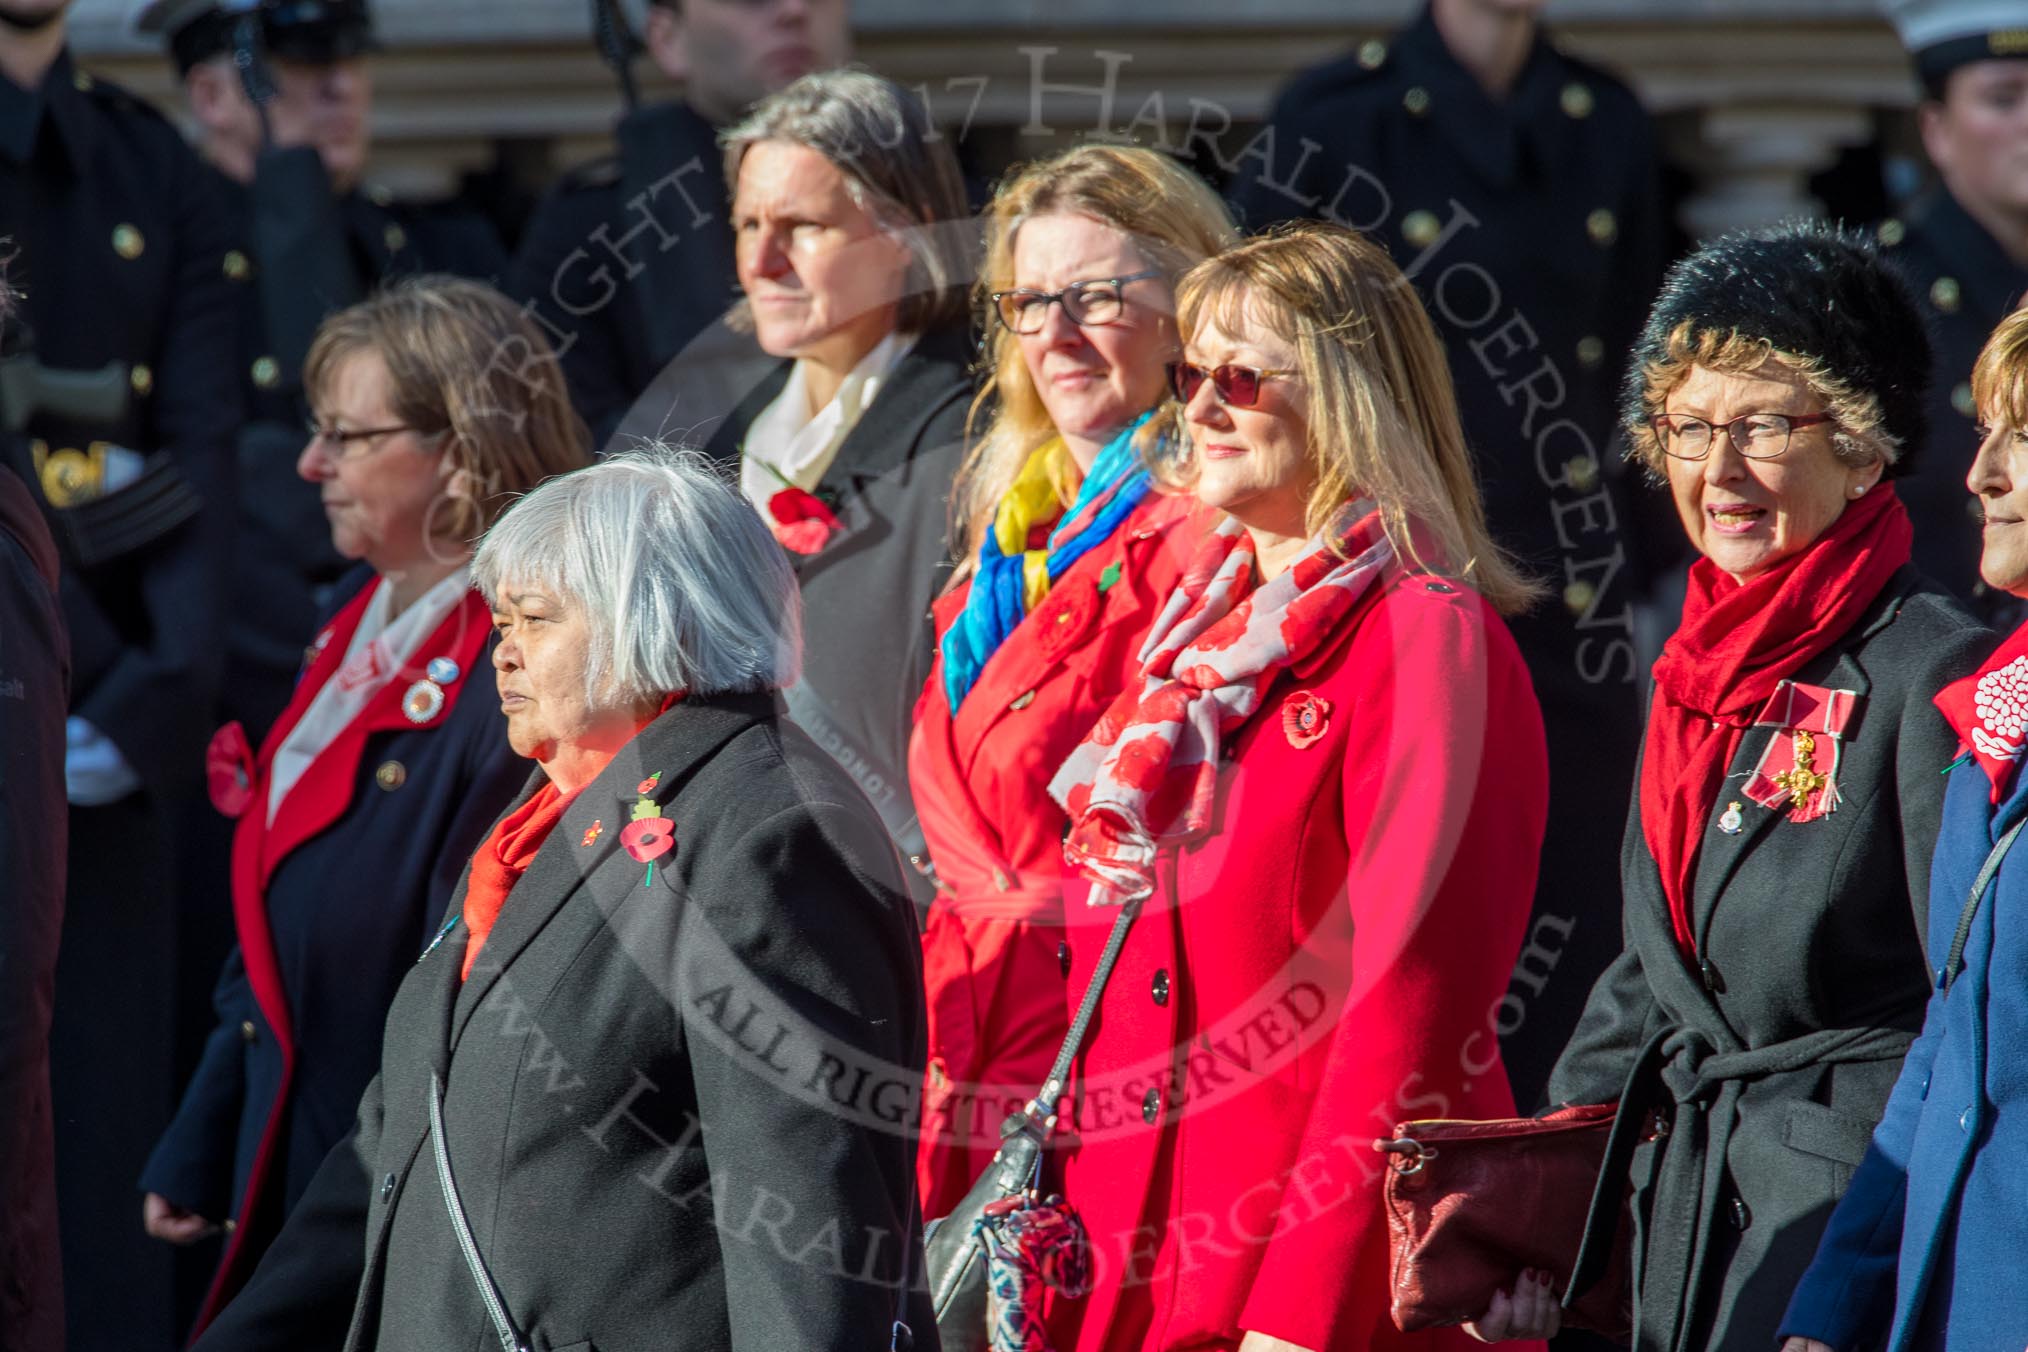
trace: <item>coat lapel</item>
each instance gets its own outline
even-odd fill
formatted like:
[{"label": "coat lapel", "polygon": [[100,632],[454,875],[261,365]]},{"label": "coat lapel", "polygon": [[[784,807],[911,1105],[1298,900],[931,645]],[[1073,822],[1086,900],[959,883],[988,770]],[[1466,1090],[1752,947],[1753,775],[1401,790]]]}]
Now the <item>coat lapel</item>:
[{"label": "coat lapel", "polygon": [[[472,1017],[504,972],[591,876],[616,855],[624,854],[619,841],[634,802],[645,796],[667,808],[691,773],[723,744],[748,727],[775,715],[771,694],[736,694],[682,700],[629,741],[600,775],[577,795],[510,893],[472,969],[451,1005],[447,1046],[454,1049]],[[658,869],[676,866],[683,847],[683,823],[677,820],[675,849],[655,862]],[[629,887],[640,887],[646,864],[619,871]],[[640,782],[659,772],[660,777],[652,793],[639,793]],[[458,967],[463,966],[463,925],[456,925]],[[589,846],[584,839],[595,822],[600,828]],[[462,885],[455,903],[462,910]]]},{"label": "coat lapel", "polygon": [[[862,496],[870,482],[906,471],[916,449],[917,430],[957,392],[970,392],[966,374],[967,348],[963,333],[938,329],[923,333],[886,379],[875,398],[847,434],[815,491],[822,497],[828,492],[843,504]],[[847,520],[848,528],[857,529],[858,523]]]}]

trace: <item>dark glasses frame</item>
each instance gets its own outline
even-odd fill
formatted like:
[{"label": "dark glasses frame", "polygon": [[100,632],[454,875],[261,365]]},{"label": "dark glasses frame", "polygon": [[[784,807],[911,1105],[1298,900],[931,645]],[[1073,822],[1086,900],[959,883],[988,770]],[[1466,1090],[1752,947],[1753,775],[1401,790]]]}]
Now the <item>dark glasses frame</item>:
[{"label": "dark glasses frame", "polygon": [[1223,364],[1209,369],[1183,360],[1166,364],[1171,391],[1180,402],[1188,404],[1208,378],[1211,383],[1217,400],[1225,406],[1249,408],[1258,404],[1262,385],[1270,378],[1300,374],[1294,368],[1258,368],[1234,364]]},{"label": "dark glasses frame", "polygon": [[[1720,433],[1724,433],[1736,453],[1744,459],[1755,461],[1770,461],[1786,453],[1796,430],[1835,421],[1834,416],[1827,412],[1797,415],[1768,413],[1747,414],[1722,424],[1691,415],[1659,413],[1651,416],[1650,425],[1665,456],[1693,463],[1708,459]],[[1778,449],[1763,452],[1749,451],[1744,426],[1755,419],[1780,419],[1787,425]],[[1685,454],[1670,448],[1685,425],[1702,425],[1708,432],[1703,452],[1695,455]]]},{"label": "dark glasses frame", "polygon": [[[1046,322],[1047,307],[1052,304],[1062,304],[1066,317],[1081,327],[1089,323],[1100,326],[1118,321],[1117,316],[1103,320],[1089,321],[1079,315],[1084,289],[1092,287],[1110,287],[1117,291],[1131,282],[1162,277],[1164,273],[1156,268],[1117,277],[1085,279],[1073,282],[1057,292],[1043,292],[1022,288],[991,292],[990,298],[995,315],[1004,328],[1017,335],[1032,335],[1040,331]],[[1035,313],[1044,317],[1031,328],[1025,330],[1017,326],[1006,302],[1014,297],[1032,304]],[[1124,313],[1125,299],[1123,294],[1117,298]]]}]

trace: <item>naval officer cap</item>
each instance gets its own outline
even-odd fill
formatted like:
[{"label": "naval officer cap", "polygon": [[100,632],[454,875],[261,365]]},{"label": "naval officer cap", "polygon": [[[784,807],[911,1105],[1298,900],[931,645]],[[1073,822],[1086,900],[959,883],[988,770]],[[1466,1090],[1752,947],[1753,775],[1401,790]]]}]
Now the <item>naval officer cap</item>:
[{"label": "naval officer cap", "polygon": [[264,47],[274,57],[314,64],[329,64],[377,49],[367,0],[151,0],[139,11],[136,26],[139,33],[164,36],[180,72],[187,73],[194,65],[231,49],[238,20],[251,10],[259,15]]},{"label": "naval officer cap", "polygon": [[1987,60],[2028,60],[2028,7],[2019,0],[1885,0],[1885,9],[1914,62],[1919,79],[1931,97],[1941,98],[1949,75],[1964,65]]}]

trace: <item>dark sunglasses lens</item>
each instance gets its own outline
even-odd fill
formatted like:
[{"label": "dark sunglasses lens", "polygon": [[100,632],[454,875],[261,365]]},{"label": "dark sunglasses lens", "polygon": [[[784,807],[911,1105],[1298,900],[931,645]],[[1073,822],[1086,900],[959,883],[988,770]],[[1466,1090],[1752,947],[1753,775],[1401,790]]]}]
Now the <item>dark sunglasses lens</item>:
[{"label": "dark sunglasses lens", "polygon": [[1192,400],[1206,378],[1206,373],[1203,368],[1187,363],[1178,362],[1169,364],[1169,372],[1172,389],[1179,400],[1186,403]]},{"label": "dark sunglasses lens", "polygon": [[1259,375],[1256,370],[1245,367],[1228,365],[1219,367],[1212,375],[1220,397],[1227,404],[1240,407],[1251,407],[1256,403],[1259,395]]}]

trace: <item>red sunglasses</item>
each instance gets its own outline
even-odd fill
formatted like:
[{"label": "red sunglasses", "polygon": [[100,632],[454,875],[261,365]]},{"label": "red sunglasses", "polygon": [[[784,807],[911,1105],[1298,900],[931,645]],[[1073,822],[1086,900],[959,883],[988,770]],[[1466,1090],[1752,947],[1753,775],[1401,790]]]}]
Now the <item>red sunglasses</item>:
[{"label": "red sunglasses", "polygon": [[1190,402],[1208,378],[1212,384],[1218,401],[1224,405],[1236,407],[1253,407],[1258,401],[1263,383],[1267,378],[1298,374],[1294,369],[1255,368],[1228,364],[1209,369],[1187,362],[1169,362],[1167,369],[1172,390],[1179,401]]}]

